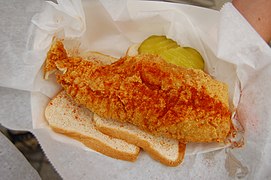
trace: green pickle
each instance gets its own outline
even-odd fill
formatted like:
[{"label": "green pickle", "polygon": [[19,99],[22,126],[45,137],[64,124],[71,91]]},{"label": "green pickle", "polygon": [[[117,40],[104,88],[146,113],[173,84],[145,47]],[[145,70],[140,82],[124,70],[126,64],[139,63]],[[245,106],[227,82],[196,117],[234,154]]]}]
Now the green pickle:
[{"label": "green pickle", "polygon": [[200,69],[204,70],[204,61],[202,57],[198,51],[190,47],[183,47],[179,46],[176,42],[163,36],[159,36],[153,35],[148,38],[142,42],[138,50],[139,54],[155,54],[160,55],[163,59],[169,63],[175,64],[175,65],[187,68],[191,68]]},{"label": "green pickle", "polygon": [[168,62],[182,67],[188,68],[202,69],[204,69],[204,61],[200,54],[194,49],[189,47],[183,47],[185,48],[180,47],[176,48],[169,49],[158,54]]},{"label": "green pickle", "polygon": [[166,36],[158,36],[155,35],[151,36],[142,42],[138,50],[139,54],[145,54],[147,53],[152,54],[156,54],[169,49],[178,47],[179,45],[174,41],[165,37]]}]

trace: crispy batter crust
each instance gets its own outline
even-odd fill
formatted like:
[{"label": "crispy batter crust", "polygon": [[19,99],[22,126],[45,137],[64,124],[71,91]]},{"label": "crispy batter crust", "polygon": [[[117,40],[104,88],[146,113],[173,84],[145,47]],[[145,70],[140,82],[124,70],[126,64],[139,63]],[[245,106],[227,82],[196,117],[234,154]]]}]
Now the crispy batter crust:
[{"label": "crispy batter crust", "polygon": [[44,74],[44,78],[47,79],[48,79],[49,75],[55,72],[57,69],[55,62],[58,60],[62,60],[68,58],[67,53],[62,42],[60,41],[55,41],[50,48],[49,52],[47,54],[46,61],[45,59],[45,64],[43,68]]},{"label": "crispy batter crust", "polygon": [[229,133],[231,124],[229,107],[228,106],[228,91],[226,85],[213,79],[201,70],[190,69],[186,69],[169,64],[159,57],[152,55],[140,55],[132,57],[124,57],[110,65],[101,65],[92,62],[86,61],[79,57],[71,57],[56,61],[57,68],[67,68],[67,73],[57,75],[58,84],[61,84],[68,94],[75,99],[77,103],[82,104],[100,116],[124,122],[129,122],[148,132],[177,139],[184,143],[191,142],[202,142],[223,141]]}]

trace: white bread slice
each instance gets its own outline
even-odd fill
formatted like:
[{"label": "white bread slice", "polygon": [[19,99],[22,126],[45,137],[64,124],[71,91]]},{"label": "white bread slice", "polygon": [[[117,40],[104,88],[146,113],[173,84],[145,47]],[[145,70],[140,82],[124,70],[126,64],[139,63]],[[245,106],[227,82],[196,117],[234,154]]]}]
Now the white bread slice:
[{"label": "white bread slice", "polygon": [[101,63],[105,65],[111,64],[112,63],[118,60],[118,59],[108,55],[103,54],[98,52],[92,51],[86,51],[88,52],[84,52],[80,54],[81,57],[86,60],[89,60],[93,61],[93,60],[99,63]]},{"label": "white bread slice", "polygon": [[122,123],[111,120],[104,119],[95,114],[93,119],[94,119],[97,129],[104,133],[116,138],[122,139],[132,144],[134,144],[142,148],[154,159],[168,166],[175,166],[179,165],[182,161],[184,157],[185,151],[185,144],[181,144],[176,140],[163,137],[157,137],[143,131],[139,129],[135,126],[131,124],[127,123]]},{"label": "white bread slice", "polygon": [[93,113],[87,109],[83,107],[78,106],[63,90],[57,96],[52,99],[46,108],[45,112],[45,116],[51,128],[55,131],[66,135],[80,141],[88,147],[105,155],[118,159],[130,161],[134,161],[137,159],[140,149],[140,148],[134,145],[128,143],[120,139],[113,138],[102,133],[95,128],[93,120]]},{"label": "white bread slice", "polygon": [[134,44],[129,47],[126,52],[126,55],[129,56],[134,56],[138,55],[138,48],[140,47],[141,43],[137,43],[139,44]]}]

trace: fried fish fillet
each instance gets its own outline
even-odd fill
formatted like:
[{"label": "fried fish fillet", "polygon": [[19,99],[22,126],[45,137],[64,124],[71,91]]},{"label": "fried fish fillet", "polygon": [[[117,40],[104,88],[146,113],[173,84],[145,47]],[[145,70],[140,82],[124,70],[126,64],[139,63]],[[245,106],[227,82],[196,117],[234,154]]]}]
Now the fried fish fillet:
[{"label": "fried fish fillet", "polygon": [[49,57],[65,57],[67,53],[61,42],[55,42],[51,47],[47,55],[45,66],[53,67],[55,64],[57,69],[64,72],[55,74],[58,82],[71,97],[79,104],[83,105],[100,116],[104,118],[115,120],[122,122],[128,122],[135,125],[141,129],[156,135],[160,135],[176,139],[183,143],[194,142],[223,142],[231,130],[231,114],[228,103],[228,89],[226,84],[213,79],[201,70],[181,68],[166,62],[158,56],[152,55],[141,55],[130,57],[126,56],[109,65],[102,65],[93,61],[87,61],[80,57],[71,57],[55,59]]}]

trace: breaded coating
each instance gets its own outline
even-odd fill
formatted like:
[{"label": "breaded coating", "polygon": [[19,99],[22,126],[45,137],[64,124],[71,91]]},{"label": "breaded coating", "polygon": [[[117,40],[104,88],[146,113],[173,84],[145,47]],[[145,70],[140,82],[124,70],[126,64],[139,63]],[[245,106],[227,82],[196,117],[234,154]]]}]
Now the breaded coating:
[{"label": "breaded coating", "polygon": [[48,79],[49,76],[55,72],[57,68],[56,67],[55,61],[64,59],[68,58],[67,52],[64,50],[64,46],[62,42],[60,41],[55,41],[52,45],[49,52],[47,54],[47,59],[46,57],[44,68],[43,67],[44,73],[44,78],[47,79]]},{"label": "breaded coating", "polygon": [[[120,58],[118,61],[110,65],[101,65],[91,61],[87,61],[79,57],[71,57],[59,60],[55,62],[58,69],[64,69],[67,71],[62,74],[57,74],[57,81],[76,102],[85,106],[103,118],[132,123],[141,129],[156,135],[161,135],[176,139],[183,143],[192,142],[211,142],[215,141],[220,142],[224,141],[230,131],[231,123],[228,101],[228,90],[226,85],[213,79],[201,70],[182,68],[168,63],[158,56],[152,55],[139,55],[137,56]],[[63,47],[61,51],[66,51]]]}]

